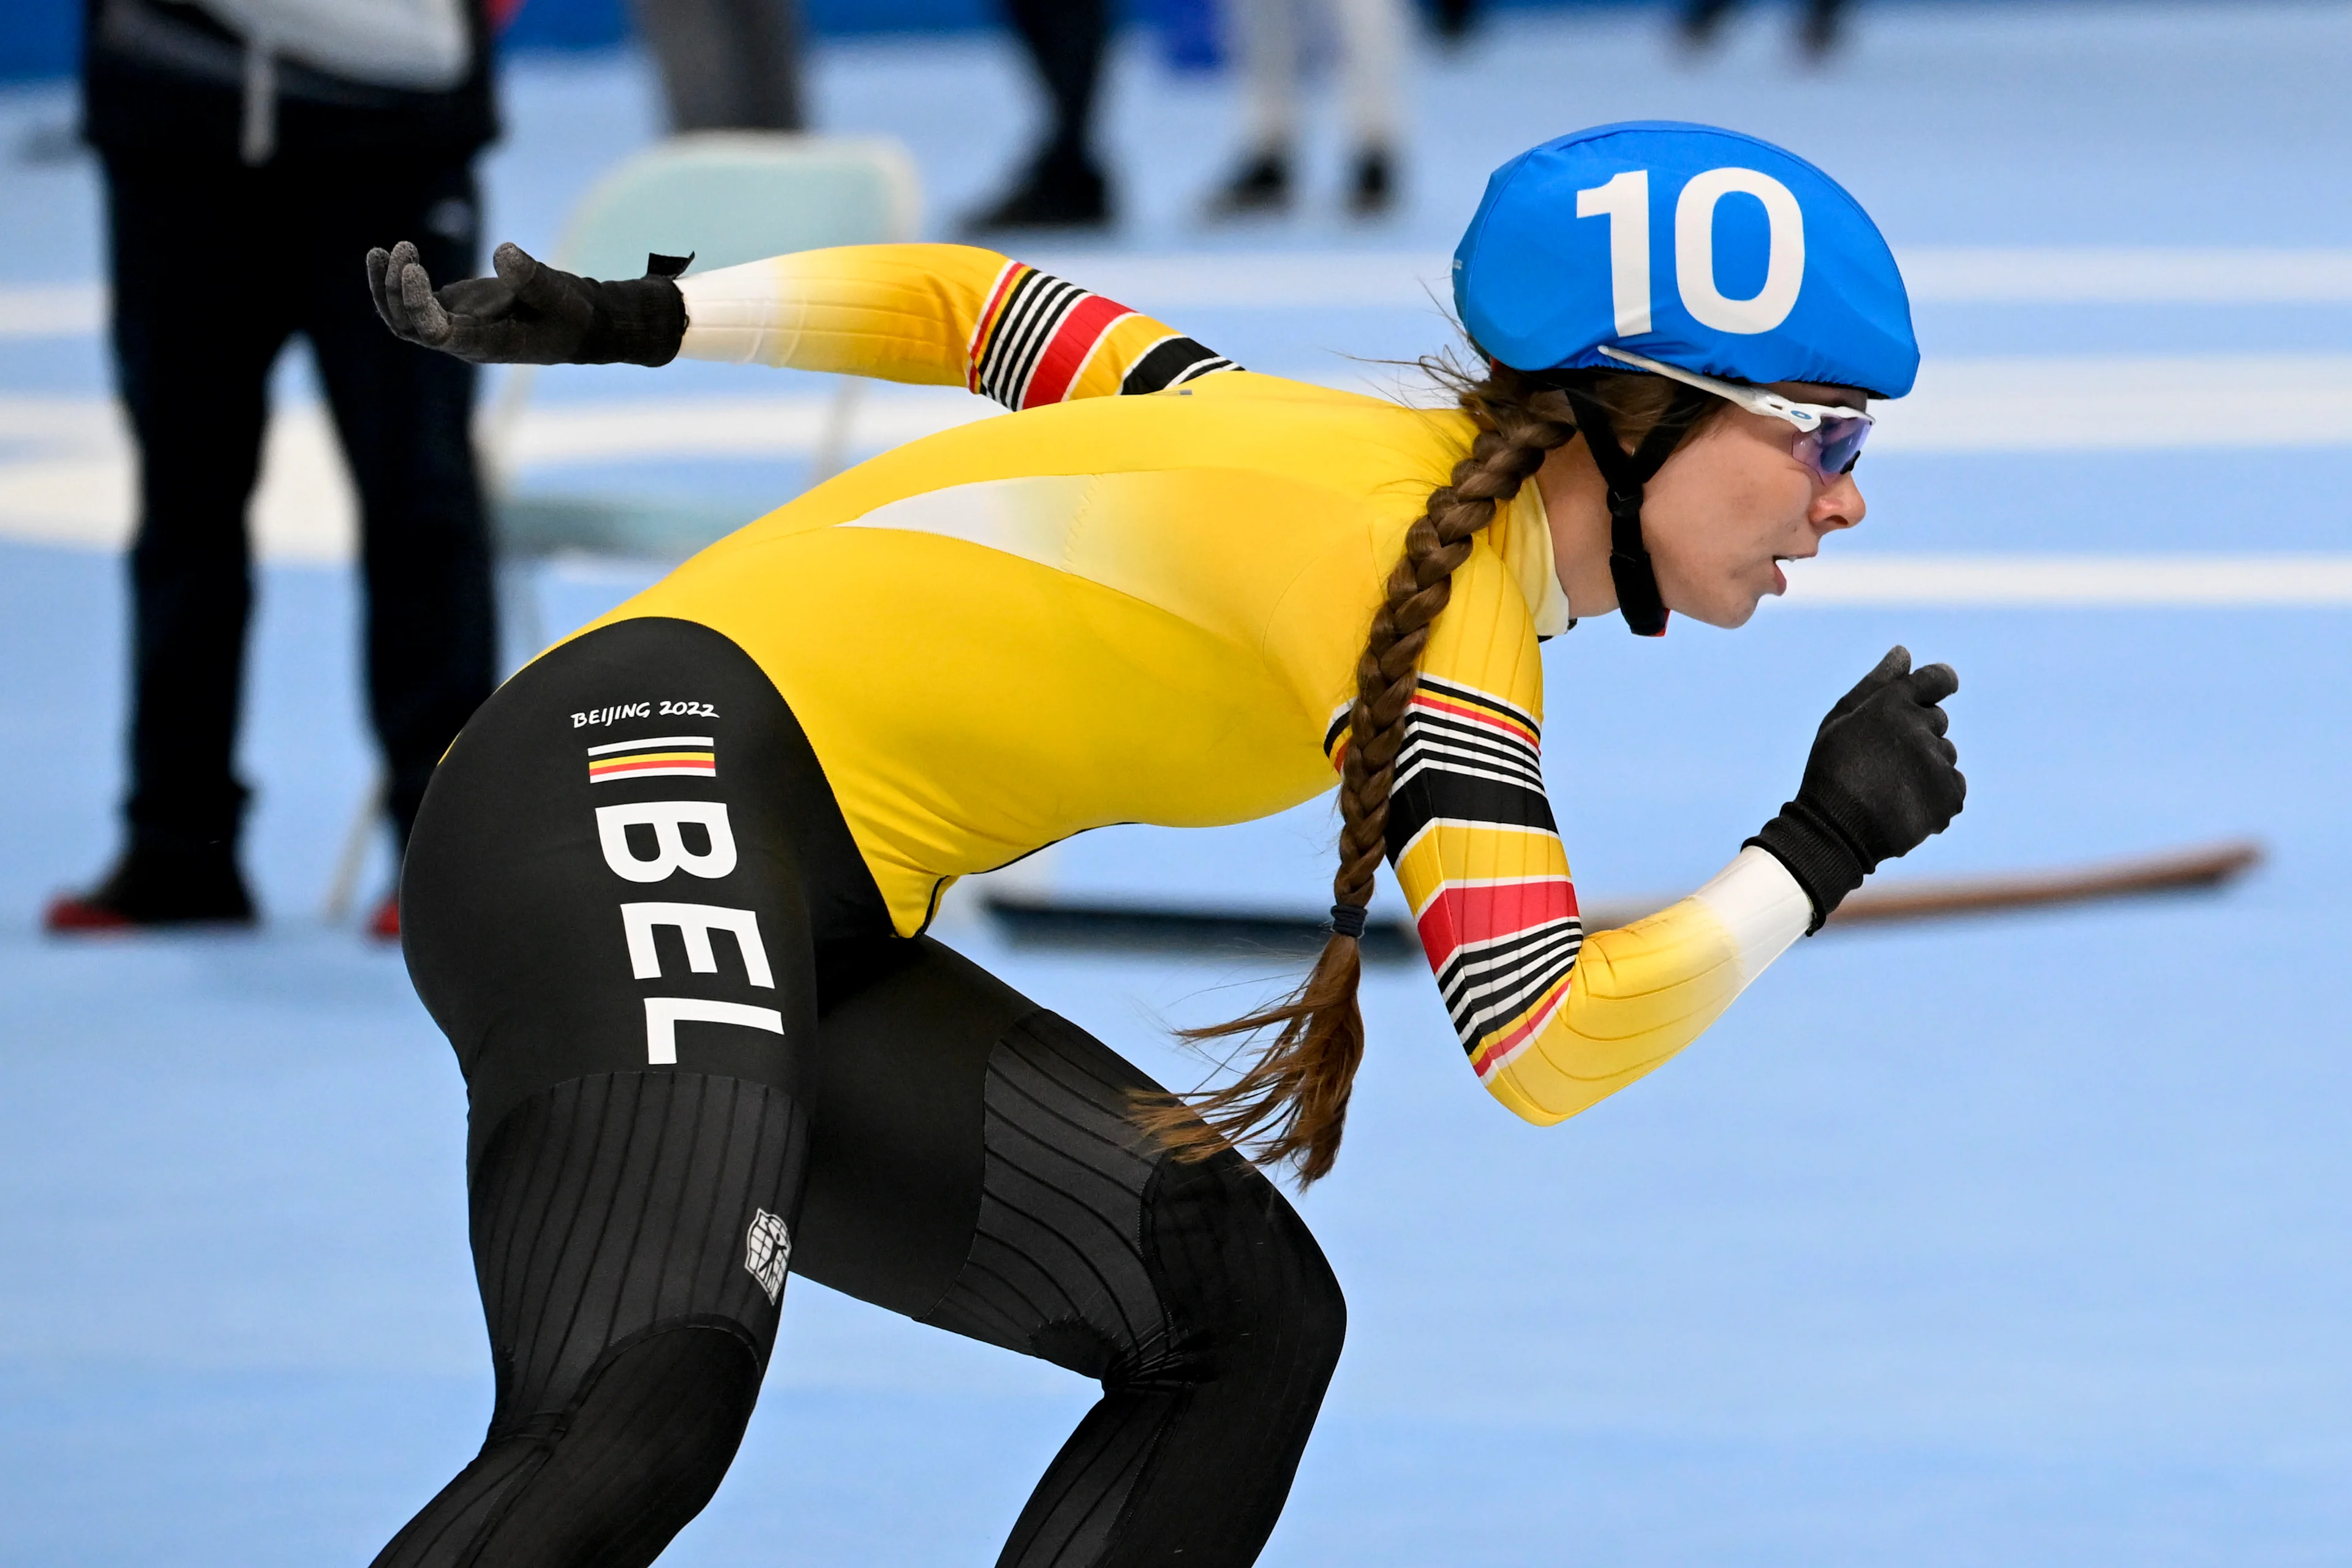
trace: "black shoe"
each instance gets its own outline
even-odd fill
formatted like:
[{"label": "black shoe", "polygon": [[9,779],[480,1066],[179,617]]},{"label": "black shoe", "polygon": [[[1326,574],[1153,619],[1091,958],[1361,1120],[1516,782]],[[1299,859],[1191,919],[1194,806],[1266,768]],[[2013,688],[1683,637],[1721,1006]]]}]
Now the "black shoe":
[{"label": "black shoe", "polygon": [[1353,165],[1347,206],[1351,216],[1361,218],[1373,217],[1388,213],[1394,202],[1394,177],[1391,156],[1386,150],[1375,148],[1360,152]]},{"label": "black shoe", "polygon": [[1247,159],[1210,198],[1206,214],[1211,221],[1274,215],[1287,210],[1292,196],[1288,156],[1278,153],[1261,153]]},{"label": "black shoe", "polygon": [[1689,0],[1677,19],[1677,31],[1683,47],[1686,52],[1696,53],[1706,50],[1715,43],[1726,16],[1731,8],[1733,0]]},{"label": "black shoe", "polygon": [[1799,48],[1808,64],[1823,64],[1836,50],[1842,39],[1842,6],[1838,0],[1813,0],[1808,6],[1799,30]]},{"label": "black shoe", "polygon": [[86,893],[62,893],[51,900],[44,914],[43,928],[52,933],[97,932],[153,927],[206,924],[249,926],[257,922],[256,906],[229,852],[190,857],[152,853],[126,853],[102,882]]},{"label": "black shoe", "polygon": [[1017,186],[994,204],[965,218],[964,232],[974,237],[997,230],[1024,228],[1084,229],[1108,227],[1111,219],[1107,180],[1099,169],[1090,163],[1041,161],[1032,165]]}]

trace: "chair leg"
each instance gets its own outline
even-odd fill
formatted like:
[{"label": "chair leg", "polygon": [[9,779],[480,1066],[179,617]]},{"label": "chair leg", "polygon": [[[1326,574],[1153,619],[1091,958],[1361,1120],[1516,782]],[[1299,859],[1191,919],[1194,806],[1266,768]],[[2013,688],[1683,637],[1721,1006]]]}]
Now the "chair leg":
[{"label": "chair leg", "polygon": [[501,554],[496,568],[503,673],[509,674],[537,656],[551,643],[539,574],[543,562],[538,556]]},{"label": "chair leg", "polygon": [[321,920],[331,925],[341,923],[351,913],[373,837],[382,830],[388,797],[388,774],[379,766],[362,795],[358,809],[345,835],[321,909]]},{"label": "chair leg", "polygon": [[839,378],[838,389],[827,408],[812,457],[807,482],[808,489],[815,487],[846,466],[856,410],[865,384],[863,378],[846,374]]},{"label": "chair leg", "polygon": [[482,466],[485,490],[493,497],[503,497],[511,492],[518,432],[534,386],[540,366],[530,365],[506,366],[495,398],[486,402],[476,419],[476,441]]}]

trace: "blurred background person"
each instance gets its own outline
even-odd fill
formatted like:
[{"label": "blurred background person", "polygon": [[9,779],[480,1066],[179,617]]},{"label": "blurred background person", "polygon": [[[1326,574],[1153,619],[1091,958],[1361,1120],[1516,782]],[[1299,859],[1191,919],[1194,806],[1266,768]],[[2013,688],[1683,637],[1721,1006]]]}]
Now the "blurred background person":
[{"label": "blurred background person", "polygon": [[1108,0],[1007,0],[1008,11],[1048,98],[1049,122],[1040,143],[1010,191],[967,219],[967,229],[976,234],[1008,228],[1097,229],[1108,226],[1113,212],[1107,178],[1092,149],[1092,126],[1108,29]]},{"label": "blurred background person", "polygon": [[[436,759],[496,681],[490,550],[470,430],[476,373],[465,363],[392,340],[378,324],[362,264],[370,246],[408,234],[454,268],[477,267],[478,216],[474,156],[496,134],[488,16],[479,0],[384,0],[367,8],[300,0],[86,0],[83,92],[86,133],[104,162],[115,374],[139,452],[138,518],[131,558],[131,684],[124,847],[95,888],[53,900],[45,921],[55,931],[255,919],[238,853],[248,792],[233,765],[254,581],[247,520],[268,419],[270,369],[291,334],[308,337],[360,500],[369,713],[385,761],[389,816],[403,844]],[[194,286],[229,270],[253,280],[230,307]],[[396,907],[387,899],[376,929],[396,932]]]},{"label": "blurred background person", "polygon": [[1465,41],[1476,30],[1480,18],[1479,0],[1432,0],[1431,19],[1439,38],[1451,47]]},{"label": "blurred background person", "polygon": [[[1818,62],[1833,53],[1841,39],[1847,0],[1802,0],[1802,12],[1796,32],[1800,48],[1809,59]],[[1685,0],[1678,22],[1678,32],[1685,47],[1695,52],[1709,47],[1717,37],[1723,19],[1738,5],[1739,0]]]},{"label": "blurred background person", "polygon": [[[1231,11],[1242,74],[1247,141],[1238,165],[1210,200],[1212,220],[1281,213],[1291,205],[1306,36],[1310,18],[1307,0],[1234,0]],[[1398,111],[1409,20],[1404,0],[1328,0],[1349,147],[1345,203],[1350,214],[1361,217],[1381,215],[1393,204],[1397,179]]]},{"label": "blurred background person", "polygon": [[802,23],[797,0],[632,0],[635,22],[656,60],[672,132],[730,129],[800,131],[804,125],[801,55]]}]

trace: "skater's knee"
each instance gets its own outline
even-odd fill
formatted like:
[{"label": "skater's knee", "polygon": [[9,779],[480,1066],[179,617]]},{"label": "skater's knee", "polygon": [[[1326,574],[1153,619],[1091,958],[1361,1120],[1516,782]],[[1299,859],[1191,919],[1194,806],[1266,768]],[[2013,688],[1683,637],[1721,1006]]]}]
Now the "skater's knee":
[{"label": "skater's knee", "polygon": [[1262,1239],[1267,1260],[1265,1270],[1271,1304],[1265,1321],[1282,1334],[1287,1344],[1284,1359],[1297,1373],[1310,1374],[1318,1390],[1328,1380],[1344,1346],[1347,1310],[1340,1282],[1305,1223],[1271,1183],[1261,1180]]},{"label": "skater's knee", "polygon": [[1339,1281],[1308,1229],[1279,1191],[1239,1157],[1226,1154],[1195,1165],[1168,1159],[1156,1173],[1144,1208],[1147,1250],[1176,1321],[1190,1326],[1204,1340],[1203,1369],[1223,1377],[1250,1369],[1322,1385],[1338,1362],[1345,1336],[1346,1305]]},{"label": "skater's knee", "polygon": [[671,1320],[611,1346],[587,1368],[569,1400],[500,1408],[480,1454],[379,1554],[373,1568],[646,1568],[709,1500],[730,1465],[756,1397],[761,1363],[748,1332],[727,1320]]},{"label": "skater's knee", "polygon": [[758,1394],[761,1363],[749,1334],[730,1321],[717,1320],[663,1324],[610,1350],[589,1373],[567,1408],[513,1418],[491,1433],[491,1448],[524,1443],[533,1450],[475,1560],[480,1568],[595,1564],[595,1568],[643,1568],[706,1506],[730,1464]]}]

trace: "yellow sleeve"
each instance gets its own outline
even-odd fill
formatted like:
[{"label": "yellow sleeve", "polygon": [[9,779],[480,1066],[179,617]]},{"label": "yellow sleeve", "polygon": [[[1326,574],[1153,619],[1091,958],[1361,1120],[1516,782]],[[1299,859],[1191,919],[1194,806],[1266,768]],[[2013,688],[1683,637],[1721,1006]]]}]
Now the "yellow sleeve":
[{"label": "yellow sleeve", "polygon": [[1234,364],[1151,318],[988,249],[945,243],[845,247],[790,254],[678,279],[688,320],[681,356],[861,375],[905,383],[963,385],[1015,409],[1086,397],[1160,391]]},{"label": "yellow sleeve", "polygon": [[1398,760],[1387,828],[1390,858],[1416,921],[1420,939],[1476,1076],[1499,1100],[1529,1121],[1549,1125],[1571,1116],[1658,1067],[1702,1033],[1759,970],[1806,929],[1811,905],[1786,869],[1761,849],[1748,849],[1702,891],[1626,928],[1586,934],[1540,770],[1542,674],[1527,600],[1484,542],[1461,570],[1428,646]]}]

